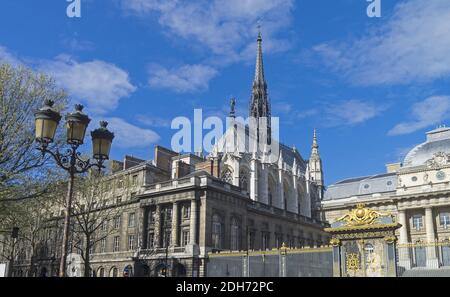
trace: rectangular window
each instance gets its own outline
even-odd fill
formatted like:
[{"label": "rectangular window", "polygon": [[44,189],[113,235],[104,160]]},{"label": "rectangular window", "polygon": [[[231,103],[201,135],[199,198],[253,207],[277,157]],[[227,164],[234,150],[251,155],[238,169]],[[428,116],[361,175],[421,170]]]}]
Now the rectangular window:
[{"label": "rectangular window", "polygon": [[149,213],[148,217],[149,224],[154,224],[155,222],[155,217],[156,211],[154,210],[150,210]]},{"label": "rectangular window", "polygon": [[267,250],[269,247],[269,237],[267,232],[262,232],[262,245],[261,243],[262,250]]},{"label": "rectangular window", "polygon": [[222,237],[221,239],[222,231],[222,226],[220,222],[214,222],[213,224],[213,228],[212,237],[213,247],[218,249],[222,248]]},{"label": "rectangular window", "polygon": [[123,187],[123,180],[119,180],[117,186],[119,189]]},{"label": "rectangular window", "polygon": [[135,186],[137,185],[138,175],[133,175],[132,178],[132,185]]},{"label": "rectangular window", "polygon": [[114,242],[113,248],[113,252],[117,252],[120,251],[120,236],[115,236],[114,239],[113,244]]},{"label": "rectangular window", "polygon": [[254,250],[255,248],[255,232],[251,231],[249,234],[248,241],[248,246],[250,250]]},{"label": "rectangular window", "polygon": [[414,215],[412,218],[413,228],[417,230],[415,231],[419,231],[423,228],[423,224],[422,215]]},{"label": "rectangular window", "polygon": [[108,226],[107,225],[106,221],[102,221],[104,222],[101,222],[100,230],[102,231],[106,231]]},{"label": "rectangular window", "polygon": [[182,215],[183,219],[189,219],[190,215],[190,206],[184,206],[182,209]]},{"label": "rectangular window", "polygon": [[128,219],[128,227],[130,228],[134,228],[135,226],[135,213],[130,213]]},{"label": "rectangular window", "polygon": [[121,224],[121,216],[116,216],[114,219],[114,229],[119,229]]},{"label": "rectangular window", "polygon": [[122,197],[121,196],[117,196],[116,199],[116,204],[120,204],[122,201]]},{"label": "rectangular window", "polygon": [[128,250],[134,250],[135,246],[135,235],[129,235],[128,238]]},{"label": "rectangular window", "polygon": [[106,251],[106,238],[103,238],[100,242],[100,253],[105,253]]},{"label": "rectangular window", "polygon": [[190,238],[190,232],[188,231],[183,231],[182,234],[182,242],[181,240],[182,246],[187,246],[189,244]]},{"label": "rectangular window", "polygon": [[154,233],[152,232],[148,234],[148,244],[147,244],[149,249],[153,248],[154,246]]},{"label": "rectangular window", "polygon": [[439,216],[440,220],[440,224],[443,228],[448,229],[448,228],[450,224],[450,213],[448,212],[441,212]]}]

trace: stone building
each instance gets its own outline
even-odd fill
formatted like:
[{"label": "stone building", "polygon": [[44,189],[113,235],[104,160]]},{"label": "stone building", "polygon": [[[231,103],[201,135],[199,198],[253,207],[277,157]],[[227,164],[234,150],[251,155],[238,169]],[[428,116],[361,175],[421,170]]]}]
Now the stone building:
[{"label": "stone building", "polygon": [[[328,236],[323,230],[326,224],[320,220],[320,204],[323,194],[323,173],[315,131],[310,160],[304,160],[297,150],[271,140],[271,125],[269,118],[267,143],[279,145],[279,151],[274,160],[264,159],[260,152],[238,151],[234,149],[227,151],[219,150],[219,143],[210,155],[205,157],[192,154],[180,154],[160,146],[155,147],[154,160],[147,161],[127,156],[123,162],[112,161],[112,173],[102,179],[100,187],[104,188],[109,201],[107,206],[118,208],[121,212],[104,228],[112,228],[112,232],[92,249],[91,264],[95,276],[121,276],[125,273],[146,276],[205,276],[205,262],[208,258],[208,253],[225,250],[266,250],[280,247],[284,244],[291,247],[318,246],[328,243]],[[255,76],[253,84],[249,115],[257,119],[270,116],[271,112],[264,73],[261,34],[257,40],[257,52]],[[58,255],[56,250],[51,258],[55,261],[40,261],[50,275],[56,273]],[[73,260],[69,265],[79,265],[79,258],[72,254]],[[225,140],[235,132],[234,127],[223,136]],[[233,106],[230,115],[235,115]]]},{"label": "stone building", "polygon": [[388,164],[386,173],[347,179],[329,186],[322,202],[323,213],[327,221],[332,222],[359,203],[363,203],[372,209],[390,212],[396,216],[397,220],[402,226],[397,232],[398,242],[398,254],[399,266],[408,269],[416,267],[437,268],[443,266],[450,266],[450,132],[449,128],[441,127],[427,133],[427,137],[425,142],[414,147],[406,156],[402,163]]}]

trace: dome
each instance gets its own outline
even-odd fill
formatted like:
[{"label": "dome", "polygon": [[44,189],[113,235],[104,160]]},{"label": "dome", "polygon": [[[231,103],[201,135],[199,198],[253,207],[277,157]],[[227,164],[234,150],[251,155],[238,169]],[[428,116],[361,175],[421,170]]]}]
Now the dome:
[{"label": "dome", "polygon": [[403,163],[403,167],[408,167],[424,165],[427,161],[433,158],[434,154],[439,152],[450,153],[450,128],[445,127],[441,127],[427,133],[427,141],[417,146],[407,153]]}]

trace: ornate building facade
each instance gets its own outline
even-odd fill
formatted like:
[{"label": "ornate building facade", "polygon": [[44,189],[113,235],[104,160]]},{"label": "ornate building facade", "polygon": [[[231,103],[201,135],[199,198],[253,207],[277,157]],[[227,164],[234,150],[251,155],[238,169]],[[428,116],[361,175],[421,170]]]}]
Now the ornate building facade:
[{"label": "ornate building facade", "polygon": [[322,202],[322,208],[327,221],[332,222],[359,203],[363,203],[372,209],[389,212],[395,215],[397,220],[402,226],[396,233],[398,240],[398,265],[407,270],[413,268],[435,268],[450,266],[450,139],[450,128],[441,127],[427,133],[427,138],[425,142],[414,147],[406,156],[402,163],[388,164],[386,173],[347,179],[329,186]]},{"label": "ornate building facade", "polygon": [[[327,225],[319,217],[320,201],[323,195],[323,174],[315,131],[310,160],[305,160],[296,149],[280,144],[275,160],[267,160],[258,152],[239,151],[235,149],[219,151],[220,141],[210,155],[206,157],[189,154],[180,154],[157,145],[153,160],[148,161],[126,156],[123,162],[113,162],[112,174],[104,177],[100,186],[104,188],[109,202],[104,206],[120,209],[117,217],[106,225],[112,232],[92,248],[91,267],[96,276],[120,276],[124,273],[146,276],[204,276],[209,253],[225,250],[267,250],[280,247],[284,244],[291,247],[318,246],[328,243],[329,237],[323,230]],[[270,105],[264,73],[261,34],[257,40],[257,52],[255,76],[252,89],[249,116],[256,118],[269,117],[269,123],[263,128],[267,130],[267,144],[276,143],[271,138]],[[56,274],[58,248],[54,247],[41,259],[39,269],[45,268],[48,274]],[[18,261],[15,267],[16,275],[27,268],[27,260],[25,256],[22,261]],[[74,251],[70,262],[74,271],[79,270],[80,260]],[[234,127],[224,135],[224,141],[236,131]],[[235,115],[233,102],[231,115]]]}]

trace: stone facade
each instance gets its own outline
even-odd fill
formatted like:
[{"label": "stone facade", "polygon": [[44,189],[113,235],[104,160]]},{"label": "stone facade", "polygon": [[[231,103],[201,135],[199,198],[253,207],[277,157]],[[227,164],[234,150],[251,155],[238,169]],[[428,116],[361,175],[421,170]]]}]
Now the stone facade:
[{"label": "stone facade", "polygon": [[397,220],[402,226],[396,233],[400,247],[410,244],[421,246],[430,245],[423,253],[413,249],[407,251],[399,250],[399,264],[406,269],[423,266],[430,268],[436,268],[442,266],[450,266],[450,248],[448,244],[450,237],[450,161],[449,157],[450,149],[450,128],[439,128],[427,133],[427,141],[417,146],[409,152],[403,163],[387,165],[388,172],[384,174],[348,179],[329,186],[322,202],[323,211],[327,221],[332,222],[352,208],[358,203],[363,203],[375,210],[389,212],[396,216]]},{"label": "stone facade", "polygon": [[[95,276],[120,276],[124,274],[146,276],[205,276],[205,262],[211,252],[227,250],[269,250],[280,247],[284,244],[290,247],[319,246],[328,242],[328,236],[323,230],[327,225],[320,220],[320,201],[323,195],[323,173],[315,132],[310,161],[304,160],[298,151],[280,143],[278,153],[270,163],[258,153],[236,151],[236,145],[229,151],[218,151],[218,144],[209,156],[178,153],[156,145],[154,160],[147,161],[128,156],[122,161],[111,161],[111,173],[103,178],[100,185],[109,199],[106,207],[118,208],[119,214],[105,228],[113,228],[108,236],[93,248],[90,263]],[[253,83],[250,116],[257,118],[271,116],[263,69],[262,54],[262,39],[259,35],[255,79]],[[47,274],[55,275],[59,249],[56,245],[51,251],[39,259],[39,270],[44,269]],[[26,268],[27,263],[26,256],[16,267],[16,273]],[[68,264],[73,266],[80,262],[72,253]],[[60,210],[55,210],[54,223],[60,219]],[[235,133],[234,128],[226,132],[224,139]],[[72,267],[75,274],[81,267]]]}]

